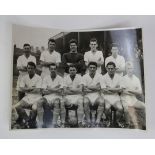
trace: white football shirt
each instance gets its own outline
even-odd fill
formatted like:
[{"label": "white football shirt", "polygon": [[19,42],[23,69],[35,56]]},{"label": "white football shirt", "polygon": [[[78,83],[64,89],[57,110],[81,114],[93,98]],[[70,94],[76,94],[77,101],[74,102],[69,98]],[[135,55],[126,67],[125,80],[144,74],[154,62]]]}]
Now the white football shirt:
[{"label": "white football shirt", "polygon": [[[24,87],[29,88],[33,88],[31,87],[36,88],[41,88],[42,82],[42,80],[40,76],[36,74],[34,75],[32,79],[31,80],[28,74],[24,76],[23,76],[19,85],[19,86],[23,88]],[[41,94],[26,93],[26,95],[34,95],[32,96],[36,95],[40,95]]]},{"label": "white football shirt", "polygon": [[[30,55],[27,59],[25,55],[22,55],[18,57],[17,62],[17,67],[27,67],[28,62],[34,62],[36,65],[36,58],[35,57],[31,55]],[[20,71],[19,70],[20,75],[24,74],[26,72]]]},{"label": "white football shirt", "polygon": [[85,86],[94,86],[98,84],[99,82],[101,85],[102,75],[97,72],[96,73],[93,79],[90,77],[89,73],[85,74],[82,78],[82,80],[81,84],[83,84]]},{"label": "white football shirt", "polygon": [[[46,62],[52,62],[56,64],[56,63],[60,63],[61,61],[61,57],[60,53],[59,53],[55,51],[54,50],[51,54],[48,50],[46,52],[45,50],[42,54],[41,52],[40,60]],[[49,75],[50,73],[49,68],[44,66],[43,65],[42,70],[43,74]],[[44,75],[43,76],[44,78]]]},{"label": "white football shirt", "polygon": [[[103,76],[102,80],[101,85],[102,90],[104,88],[119,88],[121,87],[121,83],[122,77],[120,75],[116,74],[115,74],[113,78],[110,77],[108,73],[107,73]],[[114,104],[118,101],[120,101],[120,97],[118,93],[113,93],[111,94],[103,94],[104,98],[108,101],[111,103],[109,104]]]},{"label": "white football shirt", "polygon": [[[134,91],[135,90],[139,90],[141,92],[142,90],[140,80],[134,75],[131,77],[130,77],[127,75],[126,75],[122,78],[121,87],[124,88],[129,89]],[[128,103],[131,104],[135,104],[133,103],[137,102],[137,99],[135,95],[134,94],[132,95],[122,94],[121,96],[122,100],[123,100]]]},{"label": "white football shirt", "polygon": [[[88,63],[90,62],[94,62],[98,63],[100,61],[103,65],[104,61],[103,55],[102,51],[95,51],[97,52],[87,51],[89,52],[85,52],[84,57],[84,61]],[[97,72],[100,73],[101,73],[101,66],[99,67],[97,67]]]},{"label": "white football shirt", "polygon": [[53,81],[50,75],[47,75],[43,80],[42,84],[42,88],[44,89],[49,88],[55,88],[55,87],[60,85],[60,87],[62,87],[63,79],[63,78],[58,75],[57,74],[55,78]]},{"label": "white football shirt", "polygon": [[70,75],[68,75],[64,77],[63,86],[66,87],[70,87],[75,88],[79,87],[82,81],[82,79],[81,75],[77,74],[76,75],[73,81],[72,80],[70,77]]},{"label": "white football shirt", "polygon": [[107,73],[102,77],[101,88],[107,88],[107,87],[111,88],[115,88],[118,87],[116,88],[120,87],[121,83],[122,77],[117,74],[114,75],[113,79],[110,77],[108,73]]}]

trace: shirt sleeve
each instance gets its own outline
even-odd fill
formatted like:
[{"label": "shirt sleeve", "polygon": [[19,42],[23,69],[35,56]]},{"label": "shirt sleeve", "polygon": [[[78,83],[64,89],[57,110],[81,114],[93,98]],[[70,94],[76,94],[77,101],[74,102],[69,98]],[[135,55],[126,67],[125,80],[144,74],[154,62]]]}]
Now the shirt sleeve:
[{"label": "shirt sleeve", "polygon": [[22,65],[21,57],[19,56],[17,60],[17,67],[21,67]]},{"label": "shirt sleeve", "polygon": [[66,64],[67,62],[65,54],[65,52],[62,57],[62,63]]},{"label": "shirt sleeve", "polygon": [[84,60],[85,62],[89,62],[88,54],[87,51],[84,55]]},{"label": "shirt sleeve", "polygon": [[100,51],[101,61],[103,63],[104,63],[104,59],[102,51]]},{"label": "shirt sleeve", "polygon": [[56,63],[60,63],[61,61],[61,57],[60,53],[57,53]]},{"label": "shirt sleeve", "polygon": [[40,59],[41,61],[45,61],[45,58],[44,53],[45,52],[41,53]]}]

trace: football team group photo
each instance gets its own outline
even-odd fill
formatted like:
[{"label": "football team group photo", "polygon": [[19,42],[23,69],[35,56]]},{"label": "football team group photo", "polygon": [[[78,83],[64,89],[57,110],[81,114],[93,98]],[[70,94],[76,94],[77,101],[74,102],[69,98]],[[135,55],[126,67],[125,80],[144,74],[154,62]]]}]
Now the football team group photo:
[{"label": "football team group photo", "polygon": [[138,28],[126,29],[81,31],[75,32],[57,32],[52,30],[43,34],[42,30],[32,28],[32,34],[30,28],[24,28],[19,32],[18,25],[13,27],[13,77],[12,92],[11,129],[30,129],[53,128],[116,128],[139,129],[146,130],[145,97],[144,61],[143,58],[142,29]]}]

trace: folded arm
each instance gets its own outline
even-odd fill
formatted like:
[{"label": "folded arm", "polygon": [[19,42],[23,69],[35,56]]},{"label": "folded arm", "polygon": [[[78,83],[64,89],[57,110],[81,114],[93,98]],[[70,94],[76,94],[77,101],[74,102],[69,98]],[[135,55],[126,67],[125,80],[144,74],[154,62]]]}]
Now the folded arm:
[{"label": "folded arm", "polygon": [[25,66],[26,67],[21,67],[17,66],[18,71],[22,71],[26,72],[27,71],[27,67]]}]

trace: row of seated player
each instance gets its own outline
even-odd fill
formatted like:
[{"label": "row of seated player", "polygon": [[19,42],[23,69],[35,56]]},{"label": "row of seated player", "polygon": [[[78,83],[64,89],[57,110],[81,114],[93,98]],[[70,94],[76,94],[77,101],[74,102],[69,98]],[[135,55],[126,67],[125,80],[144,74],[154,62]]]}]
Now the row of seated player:
[{"label": "row of seated player", "polygon": [[[127,74],[123,77],[116,73],[116,66],[114,62],[108,62],[106,68],[108,73],[103,76],[97,72],[97,62],[90,62],[88,65],[88,73],[81,78],[81,76],[77,74],[77,70],[74,65],[70,65],[69,70],[69,75],[65,76],[63,80],[59,75],[58,77],[56,70],[57,68],[55,64],[50,64],[50,75],[45,77],[43,81],[39,75],[35,74],[35,70],[36,66],[33,62],[28,62],[27,68],[28,74],[23,77],[19,85],[22,92],[26,93],[26,96],[15,105],[14,108],[17,111],[18,115],[22,120],[26,124],[37,118],[38,119],[37,126],[42,128],[43,124],[43,113],[46,113],[46,110],[53,109],[53,121],[52,119],[53,126],[57,126],[57,122],[59,117],[61,118],[61,127],[65,127],[66,109],[68,109],[75,105],[77,106],[77,114],[78,126],[81,127],[83,126],[83,118],[85,115],[86,125],[87,127],[94,126],[98,127],[100,123],[102,117],[104,112],[107,120],[112,106],[116,111],[116,120],[118,124],[125,111],[126,119],[126,124],[130,124],[128,118],[132,118],[135,128],[138,128],[137,120],[136,116],[132,110],[128,111],[129,107],[135,107],[140,109],[144,109],[144,103],[136,99],[136,95],[142,93],[140,82],[138,78],[133,74],[133,66],[131,62],[127,62],[126,66],[126,70]],[[32,109],[31,116],[32,117],[28,117],[25,109]],[[43,96],[40,94],[42,88]],[[96,113],[93,112],[96,111]]]}]

